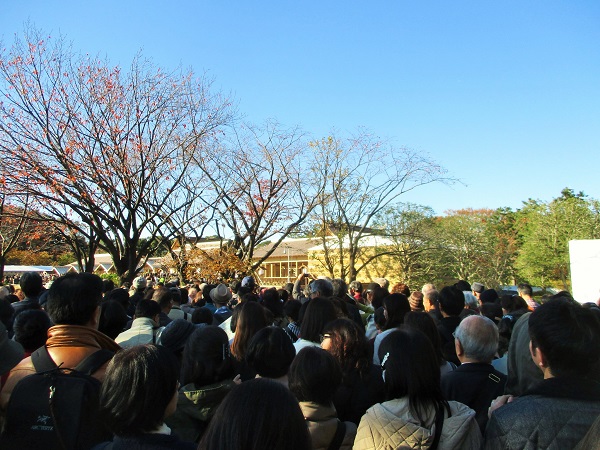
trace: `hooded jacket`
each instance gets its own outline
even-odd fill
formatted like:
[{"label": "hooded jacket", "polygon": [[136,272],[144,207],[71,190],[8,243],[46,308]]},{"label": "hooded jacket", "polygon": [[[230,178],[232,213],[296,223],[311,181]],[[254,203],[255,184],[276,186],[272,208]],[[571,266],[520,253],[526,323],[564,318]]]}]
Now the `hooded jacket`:
[{"label": "hooded jacket", "polygon": [[[435,408],[430,408],[423,426],[411,411],[407,396],[375,405],[368,410],[361,420],[353,449],[358,450],[374,449],[379,450],[393,450],[399,448],[428,449],[434,440],[435,430]],[[463,450],[478,450],[481,445],[481,434],[475,418],[475,412],[463,404],[453,401],[449,401],[450,411],[450,418],[445,410],[445,416],[438,448],[440,450],[458,449]]]},{"label": "hooded jacket", "polygon": [[178,396],[177,408],[174,414],[166,418],[165,422],[182,440],[192,442],[198,442],[213,415],[221,402],[230,391],[234,385],[233,381],[228,380],[198,388],[193,382],[180,388]]}]

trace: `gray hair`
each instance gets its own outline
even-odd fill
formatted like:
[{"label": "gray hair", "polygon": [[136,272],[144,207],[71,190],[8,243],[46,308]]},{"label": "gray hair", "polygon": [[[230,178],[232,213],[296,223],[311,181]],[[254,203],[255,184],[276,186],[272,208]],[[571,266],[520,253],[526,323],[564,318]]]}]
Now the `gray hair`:
[{"label": "gray hair", "polygon": [[497,326],[494,322],[485,316],[471,315],[462,320],[454,332],[455,337],[460,343],[464,351],[465,356],[476,361],[488,363],[492,361],[497,351],[499,335]]},{"label": "gray hair", "polygon": [[479,303],[477,299],[471,292],[472,291],[463,291],[463,292],[465,299],[465,304],[467,308],[473,310],[477,310]]},{"label": "gray hair", "polygon": [[319,278],[310,283],[310,290],[311,294],[319,292],[320,296],[325,297],[331,297],[333,294],[333,284],[328,280]]}]

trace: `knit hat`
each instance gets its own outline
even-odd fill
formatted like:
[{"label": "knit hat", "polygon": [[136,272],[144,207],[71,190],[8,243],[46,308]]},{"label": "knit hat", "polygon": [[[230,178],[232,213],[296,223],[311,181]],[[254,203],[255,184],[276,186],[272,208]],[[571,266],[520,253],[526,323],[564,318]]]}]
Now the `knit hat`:
[{"label": "knit hat", "polygon": [[485,286],[481,283],[477,282],[475,282],[471,284],[471,290],[480,294],[485,290]]},{"label": "knit hat", "polygon": [[408,298],[410,305],[412,311],[418,310],[422,310],[424,309],[423,300],[423,295],[420,291],[415,291]]},{"label": "knit hat", "polygon": [[0,374],[3,374],[7,372],[17,365],[24,357],[24,351],[22,346],[17,342],[9,339],[7,330],[4,324],[0,321]]},{"label": "knit hat", "polygon": [[193,324],[184,319],[175,319],[166,326],[162,332],[160,339],[160,344],[170,349],[173,353],[177,353],[183,350],[187,341],[187,340],[196,328]]},{"label": "knit hat", "polygon": [[210,297],[214,303],[221,304],[227,304],[230,299],[231,301],[232,295],[230,289],[226,285],[221,283],[214,288],[210,292]]},{"label": "knit hat", "polygon": [[147,284],[147,281],[145,277],[140,276],[140,277],[135,278],[133,281],[133,285],[135,289],[142,289],[146,288]]}]

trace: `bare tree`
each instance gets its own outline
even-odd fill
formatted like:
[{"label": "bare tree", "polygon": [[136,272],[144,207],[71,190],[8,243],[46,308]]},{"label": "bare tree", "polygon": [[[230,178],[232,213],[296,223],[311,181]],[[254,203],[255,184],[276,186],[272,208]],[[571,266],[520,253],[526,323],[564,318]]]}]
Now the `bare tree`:
[{"label": "bare tree", "polygon": [[[302,223],[315,207],[324,184],[314,177],[313,161],[298,129],[285,129],[272,120],[261,127],[243,126],[232,130],[227,139],[220,140],[218,150],[208,150],[198,155],[198,164],[206,179],[210,181],[215,196],[205,206],[209,208],[214,205],[219,217],[216,228],[219,235],[229,240],[239,259],[246,262],[249,271],[255,270],[275,249],[282,241]],[[256,247],[266,242],[275,242],[274,246],[260,258],[254,259]]]},{"label": "bare tree", "polygon": [[320,202],[313,219],[315,233],[320,237],[323,249],[320,260],[323,267],[331,276],[351,280],[370,262],[390,252],[389,250],[366,254],[362,250],[362,242],[366,237],[380,233],[372,228],[373,218],[401,196],[418,187],[438,181],[447,181],[444,169],[419,152],[403,147],[395,147],[383,142],[364,130],[360,130],[356,135],[348,138],[341,138],[334,135],[311,143],[318,166],[319,177],[328,182],[324,194],[319,197]]},{"label": "bare tree", "polygon": [[173,194],[184,185],[188,189],[194,186],[195,153],[204,150],[232,117],[231,105],[228,100],[212,92],[210,80],[195,77],[193,73],[166,73],[137,55],[127,72],[91,57],[74,55],[61,39],[48,46],[37,31],[27,30],[24,41],[17,38],[12,48],[0,55],[0,93],[4,101],[0,104],[0,145],[4,161],[10,168],[11,181],[53,212],[63,209],[67,213],[59,218],[76,230],[82,223],[98,240],[100,247],[111,255],[118,274],[124,279],[132,279],[161,240],[154,239],[166,224],[172,211],[190,207],[195,196],[179,196],[180,204],[172,202]]}]

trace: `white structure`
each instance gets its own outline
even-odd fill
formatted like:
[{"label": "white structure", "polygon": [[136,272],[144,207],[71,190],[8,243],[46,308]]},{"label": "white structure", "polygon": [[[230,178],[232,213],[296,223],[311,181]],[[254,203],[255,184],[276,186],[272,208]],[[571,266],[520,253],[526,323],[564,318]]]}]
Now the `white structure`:
[{"label": "white structure", "polygon": [[600,239],[595,240],[575,240],[569,241],[569,246],[572,288],[573,297],[580,303],[593,302],[597,302],[600,297]]}]

